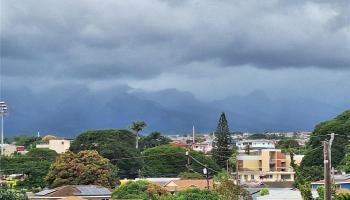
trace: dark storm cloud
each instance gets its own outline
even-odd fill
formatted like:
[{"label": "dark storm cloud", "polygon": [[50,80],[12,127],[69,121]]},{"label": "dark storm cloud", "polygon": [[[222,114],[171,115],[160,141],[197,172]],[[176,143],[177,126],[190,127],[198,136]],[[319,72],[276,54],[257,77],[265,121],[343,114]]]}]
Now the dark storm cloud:
[{"label": "dark storm cloud", "polygon": [[316,67],[332,69],[350,69],[350,10],[348,1],[280,1],[276,0],[262,1],[173,1],[158,0],[142,1],[85,1],[66,1],[2,1],[1,32],[3,72],[5,76],[35,76],[62,77],[74,79],[106,79],[120,77],[148,78],[193,62],[205,63],[214,61],[220,66],[252,65],[256,67],[270,69],[290,67]]}]

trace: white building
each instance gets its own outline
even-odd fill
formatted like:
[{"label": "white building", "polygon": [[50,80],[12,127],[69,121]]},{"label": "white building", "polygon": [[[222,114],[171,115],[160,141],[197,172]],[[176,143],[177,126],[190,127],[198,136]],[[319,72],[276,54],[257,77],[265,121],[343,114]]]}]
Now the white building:
[{"label": "white building", "polygon": [[[13,154],[17,151],[17,146],[12,144],[4,144],[3,149],[4,147],[4,154],[5,156],[9,156]],[[1,149],[1,145],[0,143],[0,147]]]},{"label": "white building", "polygon": [[48,148],[55,151],[60,154],[63,153],[64,153],[69,150],[70,146],[70,140],[62,139],[51,139],[53,140],[49,140],[49,144],[40,144],[36,145],[36,148]]},{"label": "white building", "polygon": [[239,149],[243,149],[247,146],[249,145],[251,149],[273,149],[275,148],[275,144],[274,141],[266,140],[243,140],[241,141],[236,141],[236,145]]}]

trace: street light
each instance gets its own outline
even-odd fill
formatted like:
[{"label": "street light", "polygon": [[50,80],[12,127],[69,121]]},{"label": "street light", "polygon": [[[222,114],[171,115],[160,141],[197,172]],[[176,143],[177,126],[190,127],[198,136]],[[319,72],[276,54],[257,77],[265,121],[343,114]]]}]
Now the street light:
[{"label": "street light", "polygon": [[209,181],[208,170],[206,166],[205,167],[204,169],[203,167],[203,173],[206,177],[207,183],[207,189],[209,189]]},{"label": "street light", "polygon": [[0,107],[1,123],[1,155],[4,155],[4,134],[3,131],[4,133],[3,129],[4,131],[3,126],[4,128],[3,123],[3,119],[7,112],[7,106],[5,102],[3,101],[0,102]]}]

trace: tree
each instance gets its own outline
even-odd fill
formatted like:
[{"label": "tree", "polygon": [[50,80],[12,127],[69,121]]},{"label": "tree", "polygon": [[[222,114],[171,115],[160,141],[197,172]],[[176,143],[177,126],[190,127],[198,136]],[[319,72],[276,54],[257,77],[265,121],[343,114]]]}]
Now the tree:
[{"label": "tree", "polygon": [[196,189],[189,189],[175,193],[175,195],[162,198],[162,200],[221,200],[221,199],[218,193],[214,191],[205,189],[204,190]]},{"label": "tree", "polygon": [[129,128],[135,132],[136,136],[136,148],[137,150],[139,145],[138,141],[139,137],[139,132],[143,130],[147,125],[144,121],[133,121],[135,122],[131,122],[133,123],[129,125]]},{"label": "tree", "polygon": [[148,182],[149,181],[140,180],[138,181],[131,181],[124,185],[122,185],[116,188],[112,195],[113,200],[114,199],[136,199],[151,200],[155,200],[162,196],[167,196],[168,192],[162,187],[156,184]]},{"label": "tree", "polygon": [[231,138],[229,130],[228,123],[226,119],[225,113],[222,113],[220,117],[217,129],[215,133],[215,138],[212,153],[214,159],[220,167],[225,168],[226,164],[227,159],[228,160],[232,153],[230,148],[231,142]]},{"label": "tree", "polygon": [[231,169],[235,169],[232,171],[236,171],[237,157],[238,154],[239,156],[238,147],[236,146],[235,145],[232,149],[232,154],[230,158],[229,159],[229,163],[231,167]]},{"label": "tree", "polygon": [[252,200],[252,198],[249,192],[242,187],[238,185],[237,185],[231,180],[229,174],[225,171],[223,171],[221,172],[215,176],[214,175],[214,180],[218,183],[215,189],[215,191],[219,194],[222,199],[227,200],[225,199],[236,200]]},{"label": "tree", "polygon": [[[335,118],[331,120],[319,123],[315,128],[313,132],[307,145],[310,151],[306,153],[305,157],[303,160],[303,166],[319,166],[323,165],[322,141],[330,139],[330,134],[335,132],[336,136],[332,145],[332,166],[337,167],[343,159],[345,155],[344,154],[345,148],[348,143],[349,138],[350,140],[350,110],[347,110]],[[319,149],[313,151],[312,149]]]},{"label": "tree", "polygon": [[350,173],[350,145],[347,145],[345,149],[346,149],[345,151],[345,155],[343,159],[340,164],[339,169],[347,173]]},{"label": "tree", "polygon": [[16,186],[29,189],[42,188],[46,187],[46,182],[45,184],[44,178],[47,174],[49,170],[50,166],[54,161],[57,155],[55,151],[48,149],[38,149],[34,148],[29,151],[26,155],[17,155],[10,157],[1,157],[0,167],[4,174],[24,174],[26,175],[24,179],[18,182]]},{"label": "tree", "polygon": [[246,154],[249,155],[250,155],[250,152],[251,148],[249,144],[247,144],[244,148]]},{"label": "tree", "polygon": [[281,140],[277,143],[276,148],[277,148],[285,150],[289,151],[287,150],[291,149],[296,149],[300,147],[300,146],[297,140],[289,138],[286,138]]},{"label": "tree", "polygon": [[52,135],[47,135],[43,137],[42,140],[43,143],[49,143],[50,140],[55,139],[56,139],[56,136]]},{"label": "tree", "polygon": [[141,150],[145,150],[145,149],[154,147],[162,145],[169,144],[171,140],[171,139],[165,136],[162,136],[160,132],[153,132],[148,135],[143,137],[141,137],[140,142],[140,148]]},{"label": "tree", "polygon": [[76,153],[83,150],[96,150],[101,155],[105,158],[109,159],[112,164],[118,166],[120,178],[134,178],[138,177],[139,169],[141,169],[143,164],[143,159],[139,157],[141,156],[140,153],[135,147],[135,135],[131,132],[127,130],[107,129],[103,130],[95,130],[87,131],[82,133],[73,141],[71,145],[70,150]]},{"label": "tree", "polygon": [[[143,152],[145,165],[144,164],[143,175],[151,177],[171,177],[178,176],[181,172],[185,172],[190,169],[195,172],[202,173],[203,166],[194,161],[191,157],[190,162],[190,166],[187,166],[188,159],[186,156],[186,150],[182,148],[171,145],[163,145],[156,147],[147,149]],[[215,161],[201,152],[189,151],[189,155],[210,168],[216,170],[220,169],[219,168]]]},{"label": "tree", "polygon": [[30,149],[35,147],[36,145],[37,144],[41,142],[41,138],[40,137],[36,137],[32,136],[20,135],[22,136],[16,136],[14,139],[15,144],[19,146],[25,146],[25,148]]},{"label": "tree", "polygon": [[95,185],[99,185],[107,187],[112,187],[115,185],[117,168],[111,164],[108,159],[104,158],[99,155],[97,151],[90,150],[80,151],[80,152],[76,154],[69,151],[65,153],[60,155],[55,162],[51,165],[50,170],[48,174],[45,179],[48,184],[48,186],[52,188],[64,185],[87,185],[91,184]]},{"label": "tree", "polygon": [[204,178],[203,174],[201,174],[197,172],[181,172],[178,176],[179,178],[183,180],[190,179],[204,179]]},{"label": "tree", "polygon": [[257,134],[253,134],[249,136],[248,135],[248,139],[267,139],[267,135],[266,134],[256,133]]},{"label": "tree", "polygon": [[24,193],[13,189],[12,189],[1,187],[0,188],[0,200],[24,200],[26,199],[24,194],[22,194]]},{"label": "tree", "polygon": [[260,191],[260,195],[263,196],[270,194],[269,193],[269,192],[268,188],[262,188]]}]

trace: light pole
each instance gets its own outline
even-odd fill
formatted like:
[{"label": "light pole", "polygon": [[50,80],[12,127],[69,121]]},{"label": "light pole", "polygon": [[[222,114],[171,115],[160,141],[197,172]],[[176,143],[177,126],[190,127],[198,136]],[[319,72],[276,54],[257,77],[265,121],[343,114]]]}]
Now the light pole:
[{"label": "light pole", "polygon": [[6,115],[7,111],[7,106],[5,102],[1,101],[0,103],[0,107],[1,123],[1,155],[4,155],[4,135],[3,131],[4,133],[3,129],[4,130],[3,126],[4,128],[3,123],[4,115]]},{"label": "light pole", "polygon": [[203,167],[203,173],[206,177],[207,185],[207,189],[209,189],[209,181],[208,170],[206,166],[205,167],[204,169]]}]

